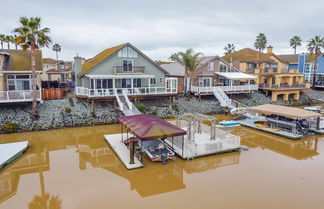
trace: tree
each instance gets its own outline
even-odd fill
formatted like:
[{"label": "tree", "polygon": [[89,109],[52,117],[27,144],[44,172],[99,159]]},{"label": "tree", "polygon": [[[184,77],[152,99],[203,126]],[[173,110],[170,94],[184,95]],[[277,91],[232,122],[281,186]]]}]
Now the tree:
[{"label": "tree", "polygon": [[52,50],[56,52],[56,59],[58,62],[58,52],[62,51],[61,50],[61,46],[57,43],[55,43],[52,48]]},{"label": "tree", "polygon": [[177,61],[178,57],[179,59],[178,53],[174,53],[170,55],[172,56],[169,57],[169,60],[173,61],[173,62]]},{"label": "tree", "polygon": [[50,29],[45,27],[46,28],[41,28],[41,17],[29,17],[31,18],[24,17],[20,17],[20,27],[14,29],[13,31],[17,36],[17,43],[25,50],[31,49],[31,58],[32,80],[32,115],[34,120],[38,119],[37,106],[37,101],[36,80],[36,50],[42,47],[48,47],[51,42],[51,38],[47,35],[50,33]]},{"label": "tree", "polygon": [[4,34],[0,34],[0,37],[1,49],[3,49],[3,44],[5,41],[5,35]]},{"label": "tree", "polygon": [[17,37],[17,35],[15,34],[12,36],[11,43],[13,43],[15,46],[16,51],[18,49],[18,45],[17,40],[18,42]]},{"label": "tree", "polygon": [[223,54],[226,55],[236,52],[235,51],[235,45],[233,44],[228,43],[224,48],[225,53]]},{"label": "tree", "polygon": [[[198,57],[203,55],[201,52],[195,53],[193,49],[190,48],[183,52],[179,52],[175,54],[173,54],[174,59],[185,67],[185,74],[184,81],[185,79],[184,85],[185,83],[185,89],[189,91],[189,88],[188,88],[187,87],[187,77],[191,75],[191,73],[195,71],[198,67],[201,61]],[[191,78],[189,81],[189,86],[190,88],[191,84]]]},{"label": "tree", "polygon": [[298,36],[294,35],[296,36],[293,36],[290,40],[290,45],[294,50],[294,54],[296,54],[296,48],[299,46],[301,46],[302,39]]},{"label": "tree", "polygon": [[324,47],[324,37],[318,36],[314,36],[316,37],[312,38],[308,41],[307,48],[307,49],[310,53],[315,58],[314,61],[313,79],[312,84],[312,88],[315,89],[316,79],[317,62],[317,58],[319,57],[321,53],[321,49],[323,49]]},{"label": "tree", "polygon": [[10,44],[13,40],[13,36],[9,35],[5,35],[5,41],[3,41],[7,43],[7,48],[10,49]]},{"label": "tree", "polygon": [[263,52],[263,51],[266,47],[267,43],[267,39],[264,33],[259,33],[259,34],[256,38],[256,40],[254,44],[254,47],[260,51],[258,52]]}]

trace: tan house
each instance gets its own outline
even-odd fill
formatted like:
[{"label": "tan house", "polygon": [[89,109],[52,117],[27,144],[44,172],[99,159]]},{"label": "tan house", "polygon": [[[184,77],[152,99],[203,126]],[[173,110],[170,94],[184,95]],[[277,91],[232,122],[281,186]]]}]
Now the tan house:
[{"label": "tan house", "polygon": [[288,69],[289,62],[281,58],[272,52],[273,47],[269,46],[266,53],[264,53],[248,48],[243,49],[223,57],[222,58],[231,64],[242,72],[247,73],[253,75],[257,77],[256,82],[259,86],[259,90],[265,91],[267,95],[271,93],[272,97],[272,101],[277,101],[277,95],[283,95],[283,99],[286,101],[289,99],[289,95],[293,95],[295,100],[299,100],[300,92],[305,87],[303,83],[303,79],[304,75],[302,73],[298,73],[297,69]]},{"label": "tan house", "polygon": [[[31,52],[28,50],[2,50],[0,53],[0,103],[23,102],[28,102],[32,101],[32,82],[31,59]],[[42,51],[38,50],[36,52],[36,68],[37,78],[36,76],[37,84],[37,97],[40,102],[41,99],[40,88],[41,84],[40,79],[40,75],[42,72]]]},{"label": "tan house", "polygon": [[71,77],[72,69],[72,65],[71,65],[67,62],[65,62],[61,60],[57,60],[50,58],[44,58],[43,60],[42,58],[43,68],[43,72],[41,78],[42,81],[50,81],[67,82]]}]

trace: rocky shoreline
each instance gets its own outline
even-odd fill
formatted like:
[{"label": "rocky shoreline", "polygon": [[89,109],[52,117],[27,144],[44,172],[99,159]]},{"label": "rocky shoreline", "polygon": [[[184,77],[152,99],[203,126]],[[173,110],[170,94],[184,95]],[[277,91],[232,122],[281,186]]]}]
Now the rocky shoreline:
[{"label": "rocky shoreline", "polygon": [[[0,133],[36,131],[62,128],[69,127],[77,127],[98,125],[109,124],[113,124],[117,122],[117,118],[122,115],[113,102],[95,102],[93,111],[92,104],[84,100],[73,98],[74,99],[46,100],[41,104],[38,105],[39,119],[34,122],[31,118],[31,104],[0,105]],[[189,100],[182,98],[175,100],[173,104],[167,99],[161,99],[141,100],[140,103],[144,113],[157,115],[162,118],[173,118],[180,114],[187,112],[197,112],[205,114],[218,114],[225,113],[226,109],[222,108],[217,100],[212,96],[206,96],[199,101],[196,97]],[[230,97],[248,106],[252,106],[270,103],[295,106],[300,105],[311,105],[317,102],[302,94],[299,101],[295,101],[291,100],[287,102],[280,100],[277,102],[271,102],[271,98],[267,97],[263,94],[259,92],[255,92],[248,95],[233,95]]]}]

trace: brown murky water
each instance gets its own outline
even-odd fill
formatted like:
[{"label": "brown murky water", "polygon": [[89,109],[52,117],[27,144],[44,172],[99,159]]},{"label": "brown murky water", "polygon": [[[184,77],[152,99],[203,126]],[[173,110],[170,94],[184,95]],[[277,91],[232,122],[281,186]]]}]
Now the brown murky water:
[{"label": "brown murky water", "polygon": [[[120,128],[117,124],[107,126],[100,126],[6,135],[0,135],[0,143],[29,140],[31,146],[26,153],[10,165],[0,171],[0,209],[45,208],[44,205],[51,205],[47,208],[78,209],[93,208],[97,209],[116,208],[155,208],[196,208],[271,209],[287,209],[324,208],[324,160],[322,152],[324,151],[324,136],[307,136],[304,140],[292,141],[242,127],[235,129],[233,133],[241,136],[241,143],[250,149],[239,152],[201,158],[190,161],[179,160],[169,161],[167,165],[163,165],[144,159],[145,168],[131,171],[126,170],[117,157],[103,139],[103,134],[119,133]],[[215,116],[222,119],[227,116]]]}]

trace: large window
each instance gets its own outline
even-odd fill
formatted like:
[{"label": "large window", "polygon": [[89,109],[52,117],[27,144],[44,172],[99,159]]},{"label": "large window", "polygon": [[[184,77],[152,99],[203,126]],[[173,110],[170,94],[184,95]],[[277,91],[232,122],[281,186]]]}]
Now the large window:
[{"label": "large window", "polygon": [[137,55],[137,52],[135,51],[130,47],[124,47],[124,48],[118,51],[118,57],[135,57],[136,59]]},{"label": "large window", "polygon": [[137,88],[141,87],[141,79],[139,78],[137,79],[133,79],[133,87]]},{"label": "large window", "polygon": [[31,90],[31,76],[29,75],[7,75],[7,86],[9,91],[13,91],[14,90],[18,91],[25,90]]},{"label": "large window", "polygon": [[104,89],[113,88],[113,83],[112,79],[91,79],[91,84],[90,82],[91,88],[92,89],[94,89],[94,83],[95,85],[95,89]]},{"label": "large window", "polygon": [[151,78],[150,80],[150,84],[153,85],[157,84],[156,83],[156,79],[155,78]]},{"label": "large window", "polygon": [[213,71],[214,69],[214,62],[208,62],[208,71]]},{"label": "large window", "polygon": [[125,72],[129,72],[133,71],[132,66],[133,68],[133,60],[123,60],[123,71]]},{"label": "large window", "polygon": [[220,72],[227,72],[227,65],[225,65],[225,64],[221,62],[220,65]]}]

